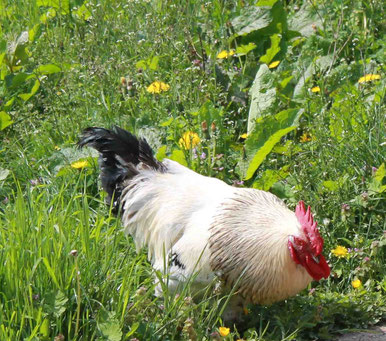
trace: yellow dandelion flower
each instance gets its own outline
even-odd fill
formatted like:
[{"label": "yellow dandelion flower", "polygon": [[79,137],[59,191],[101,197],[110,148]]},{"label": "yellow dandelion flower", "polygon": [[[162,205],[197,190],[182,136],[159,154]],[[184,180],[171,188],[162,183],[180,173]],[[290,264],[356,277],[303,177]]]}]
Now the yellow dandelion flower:
[{"label": "yellow dandelion flower", "polygon": [[374,74],[366,74],[365,76],[361,77],[358,81],[358,83],[371,82],[369,81],[378,80],[382,77],[380,75]]},{"label": "yellow dandelion flower", "polygon": [[87,160],[83,160],[85,161],[78,161],[71,163],[71,167],[75,169],[82,169],[89,166],[89,164]]},{"label": "yellow dandelion flower", "polygon": [[60,151],[61,149],[59,146],[55,145],[54,148],[55,150]]},{"label": "yellow dandelion flower", "polygon": [[249,136],[247,135],[249,134],[245,133],[240,136],[242,139],[245,139]]},{"label": "yellow dandelion flower", "polygon": [[307,133],[304,133],[304,134],[300,136],[300,142],[303,143],[309,142],[313,139],[312,138],[311,134]]},{"label": "yellow dandelion flower", "polygon": [[190,131],[186,132],[185,132],[179,140],[179,146],[187,150],[194,147],[200,143],[200,139],[197,133]]},{"label": "yellow dandelion flower", "polygon": [[353,288],[356,289],[360,288],[362,285],[361,281],[358,279],[354,279],[356,280],[353,280],[351,284],[352,284]]},{"label": "yellow dandelion flower", "polygon": [[147,88],[147,90],[149,93],[158,94],[162,92],[168,91],[170,88],[171,87],[167,84],[163,82],[159,81],[154,81],[154,82],[150,84]]},{"label": "yellow dandelion flower", "polygon": [[316,93],[316,92],[320,92],[320,90],[321,90],[319,86],[314,86],[316,87],[311,88],[311,92]]},{"label": "yellow dandelion flower", "polygon": [[276,68],[280,63],[280,61],[275,61],[271,63],[267,66],[271,69]]},{"label": "yellow dandelion flower", "polygon": [[347,248],[339,245],[334,249],[330,251],[337,257],[340,258],[344,258],[348,256],[348,252]]},{"label": "yellow dandelion flower", "polygon": [[230,331],[230,328],[224,327],[219,327],[219,332],[222,337],[227,337],[225,336],[229,335]]},{"label": "yellow dandelion flower", "polygon": [[228,58],[234,55],[235,54],[235,50],[231,49],[233,50],[226,51],[228,50],[224,50],[220,52],[217,56],[217,59],[223,59]]}]

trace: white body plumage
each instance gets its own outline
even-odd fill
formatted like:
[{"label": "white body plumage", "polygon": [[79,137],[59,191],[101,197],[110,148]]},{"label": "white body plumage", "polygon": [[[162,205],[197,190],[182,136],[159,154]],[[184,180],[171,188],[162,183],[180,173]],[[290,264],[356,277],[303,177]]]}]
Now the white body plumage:
[{"label": "white body plumage", "polygon": [[[225,280],[225,286],[230,287],[239,279],[240,292],[247,302],[262,303],[270,303],[287,298],[305,288],[312,279],[305,269],[291,259],[287,244],[289,235],[302,235],[299,223],[294,213],[287,208],[282,201],[270,193],[258,190],[237,188],[230,186],[218,179],[202,176],[171,160],[163,160],[168,172],[162,173],[148,169],[139,169],[139,174],[130,180],[122,194],[123,213],[122,220],[126,233],[131,234],[138,249],[144,246],[148,247],[149,257],[155,269],[170,273],[169,286],[173,289],[180,283],[185,281],[196,272],[195,283],[200,286],[209,284],[217,274]],[[166,270],[165,263],[170,265]]]}]

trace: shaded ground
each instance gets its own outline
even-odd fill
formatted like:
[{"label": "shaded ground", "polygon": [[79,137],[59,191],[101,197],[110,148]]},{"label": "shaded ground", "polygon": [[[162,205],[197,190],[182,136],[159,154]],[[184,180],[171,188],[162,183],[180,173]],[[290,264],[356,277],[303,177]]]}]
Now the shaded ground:
[{"label": "shaded ground", "polygon": [[381,325],[383,326],[378,326],[365,331],[349,333],[344,335],[335,340],[340,341],[386,341],[386,325]]}]

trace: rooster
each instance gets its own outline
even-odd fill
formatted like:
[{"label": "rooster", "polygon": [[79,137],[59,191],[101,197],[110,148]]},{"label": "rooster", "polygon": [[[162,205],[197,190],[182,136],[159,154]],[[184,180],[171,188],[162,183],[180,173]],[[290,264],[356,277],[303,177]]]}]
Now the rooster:
[{"label": "rooster", "polygon": [[[107,193],[107,203],[120,212],[124,230],[133,237],[137,250],[147,245],[149,258],[154,269],[168,274],[168,289],[173,291],[191,279],[193,290],[205,287],[218,277],[221,281],[223,293],[229,293],[235,285],[237,294],[232,296],[224,315],[225,320],[238,320],[246,303],[267,304],[286,299],[304,289],[313,280],[318,281],[330,275],[330,269],[323,254],[323,241],[309,206],[306,210],[303,200],[299,202],[294,213],[288,209],[282,200],[270,193],[261,190],[233,187],[218,179],[203,176],[169,159],[165,159],[161,162],[155,159],[151,148],[146,141],[118,127],[108,130],[103,128],[91,127],[84,130],[78,145],[94,147],[100,154],[99,161],[102,186]],[[156,293],[161,294],[161,285],[157,286]]]}]

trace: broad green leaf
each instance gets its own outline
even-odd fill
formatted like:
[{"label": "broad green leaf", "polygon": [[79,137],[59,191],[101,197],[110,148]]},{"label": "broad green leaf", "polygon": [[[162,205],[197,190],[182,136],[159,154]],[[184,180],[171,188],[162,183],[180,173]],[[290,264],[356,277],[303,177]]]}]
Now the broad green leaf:
[{"label": "broad green leaf", "polygon": [[304,90],[304,87],[308,80],[317,72],[321,72],[326,70],[331,64],[333,60],[334,59],[332,55],[326,55],[328,56],[317,57],[313,62],[309,64],[305,72],[301,73],[299,80],[294,90],[294,96],[295,98],[301,96]]},{"label": "broad green leaf", "polygon": [[250,88],[251,102],[248,117],[248,128],[247,130],[248,134],[251,133],[255,125],[256,120],[267,112],[272,111],[274,105],[277,98],[276,94],[276,90],[274,86],[271,72],[266,64],[262,64],[259,69],[257,73],[251,89]]},{"label": "broad green leaf", "polygon": [[49,335],[50,326],[50,322],[48,318],[45,318],[40,326],[39,331],[41,335],[43,338],[47,338]]},{"label": "broad green leaf", "polygon": [[288,22],[288,26],[290,30],[299,32],[303,37],[308,37],[315,33],[315,27],[323,28],[323,24],[320,17],[317,13],[317,10],[307,3],[305,3],[300,10],[295,13],[294,15],[289,18]]},{"label": "broad green leaf", "polygon": [[3,130],[14,123],[11,118],[9,114],[8,115],[5,111],[1,111],[0,114],[0,131]]},{"label": "broad green leaf", "polygon": [[76,10],[72,12],[75,15],[80,19],[86,21],[89,19],[90,19],[91,15],[92,15],[85,4],[84,4],[81,6]]},{"label": "broad green leaf", "polygon": [[156,154],[156,159],[160,161],[161,161],[168,156],[166,154],[167,147],[168,146],[164,145],[162,146],[158,149],[158,150]]},{"label": "broad green leaf", "polygon": [[11,88],[15,88],[20,86],[28,80],[28,79],[36,77],[34,75],[22,72],[19,73],[15,75],[16,74],[12,74],[8,75],[5,77],[5,84],[8,89]]},{"label": "broad green leaf", "polygon": [[277,34],[275,34],[270,37],[271,43],[271,47],[267,49],[266,54],[261,57],[259,61],[262,63],[264,63],[269,64],[280,50],[280,46],[279,46],[281,39],[281,37]]},{"label": "broad green leaf", "polygon": [[48,11],[40,16],[40,22],[44,24],[45,24],[51,19],[55,17],[56,17],[56,10],[53,8],[49,8]]},{"label": "broad green leaf", "polygon": [[54,314],[57,318],[61,316],[66,310],[66,305],[68,301],[68,299],[65,294],[61,291],[57,291],[54,297],[54,305],[53,303],[54,310],[53,312]]},{"label": "broad green leaf", "polygon": [[118,319],[115,317],[115,313],[113,312],[109,312],[102,310],[101,310],[98,315],[97,324],[98,328],[100,331],[103,337],[109,341],[121,341],[122,337],[122,333]]},{"label": "broad green leaf", "polygon": [[215,106],[212,102],[208,100],[201,106],[198,112],[201,122],[205,121],[208,123],[219,121],[223,113],[221,109],[215,107]]},{"label": "broad green leaf", "polygon": [[40,36],[41,32],[41,26],[40,24],[36,24],[28,31],[29,39],[30,42],[33,42]]},{"label": "broad green leaf", "polygon": [[12,97],[11,99],[7,101],[4,105],[4,109],[7,111],[9,110],[15,100],[15,97]]},{"label": "broad green leaf", "polygon": [[160,126],[163,127],[169,126],[174,120],[173,116],[172,118],[171,116],[169,119],[161,123]]},{"label": "broad green leaf", "polygon": [[147,68],[147,64],[145,60],[141,60],[136,63],[136,67],[137,69],[141,69],[146,70]]},{"label": "broad green leaf", "polygon": [[179,163],[184,166],[187,166],[187,163],[184,152],[181,150],[176,149],[174,150],[173,150],[172,154],[170,158],[170,159]]},{"label": "broad green leaf", "polygon": [[382,163],[381,165],[376,171],[374,175],[374,179],[376,179],[376,180],[381,182],[386,175],[385,163]]},{"label": "broad green leaf", "polygon": [[60,67],[54,64],[48,64],[44,65],[40,65],[33,71],[42,75],[44,75],[51,74],[61,72],[62,70]]},{"label": "broad green leaf", "polygon": [[288,77],[287,77],[283,79],[280,83],[280,87],[281,89],[285,89],[285,88],[288,84],[293,78],[294,77],[293,75]]},{"label": "broad green leaf", "polygon": [[28,101],[38,90],[40,86],[40,82],[37,78],[30,92],[29,93],[19,94],[18,96],[24,100],[24,101]]},{"label": "broad green leaf", "polygon": [[8,169],[5,169],[0,167],[0,181],[5,180],[8,176],[10,172]]},{"label": "broad green leaf", "polygon": [[383,181],[386,175],[385,163],[382,163],[382,164],[377,170],[374,175],[372,180],[369,186],[369,191],[372,192],[378,193],[382,193],[386,191],[386,185],[382,184],[384,183]]},{"label": "broad green leaf", "polygon": [[138,69],[140,68],[144,70],[147,70],[148,68],[152,70],[157,70],[160,57],[158,56],[154,56],[152,57],[151,57],[146,60],[141,60],[136,63],[136,68]]},{"label": "broad green leaf", "polygon": [[278,0],[259,0],[256,5],[257,6],[268,6],[272,7]]},{"label": "broad green leaf", "polygon": [[126,339],[130,336],[134,334],[136,332],[140,325],[138,322],[136,322],[132,324],[130,328],[130,331],[125,335],[125,339]]},{"label": "broad green leaf", "polygon": [[148,65],[151,70],[157,70],[158,68],[159,59],[161,59],[157,56],[153,56],[152,58],[147,61]]},{"label": "broad green leaf", "polygon": [[270,8],[264,8],[253,6],[246,6],[241,10],[241,14],[237,17],[232,20],[232,25],[235,31],[237,36],[244,35],[254,31],[259,30],[266,27],[271,23],[272,19],[272,14]]},{"label": "broad green leaf", "polygon": [[43,302],[44,302],[44,310],[45,312],[55,316],[56,318],[60,318],[61,315],[65,312],[67,307],[68,297],[60,290],[54,290],[56,291],[47,292],[49,293],[45,294]]},{"label": "broad green leaf", "polygon": [[294,197],[294,193],[291,185],[282,181],[279,181],[272,185],[272,186],[270,190],[271,192],[280,198],[283,199],[285,198],[290,199]]},{"label": "broad green leaf", "polygon": [[247,44],[249,45],[241,45],[236,48],[235,52],[237,56],[241,56],[245,55],[251,51],[256,48],[256,44],[252,43]]},{"label": "broad green leaf", "polygon": [[258,168],[281,138],[296,128],[299,119],[303,112],[302,110],[296,109],[287,109],[289,110],[282,111],[273,116],[267,116],[259,118],[257,121],[254,129],[248,137],[245,143],[245,159],[240,161],[238,165],[240,175],[246,180],[250,179]]},{"label": "broad green leaf", "polygon": [[261,178],[257,180],[253,183],[252,187],[255,188],[267,191],[278,181],[283,179],[287,177],[289,173],[289,166],[287,165],[278,170],[274,170],[268,169],[262,174]]},{"label": "broad green leaf", "polygon": [[20,66],[20,64],[25,64],[27,61],[29,57],[29,53],[27,50],[25,45],[18,45],[15,50],[14,55],[12,59],[12,66]]},{"label": "broad green leaf", "polygon": [[68,14],[70,13],[69,0],[36,0],[36,5],[39,7],[51,7],[59,11],[60,11],[61,14]]}]

